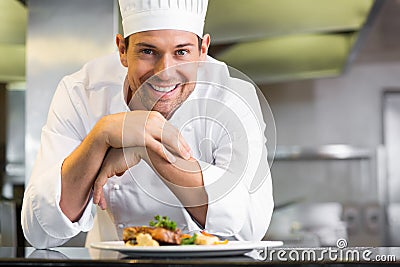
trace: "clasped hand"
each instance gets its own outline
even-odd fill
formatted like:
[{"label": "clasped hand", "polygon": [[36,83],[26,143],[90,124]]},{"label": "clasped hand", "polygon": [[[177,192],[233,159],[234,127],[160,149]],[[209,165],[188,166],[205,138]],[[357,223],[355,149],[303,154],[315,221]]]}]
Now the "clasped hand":
[{"label": "clasped hand", "polygon": [[105,142],[109,148],[104,158],[93,185],[93,200],[94,204],[98,204],[102,209],[106,209],[106,203],[104,197],[103,187],[107,182],[108,178],[122,175],[125,171],[139,163],[142,159],[149,162],[147,149],[151,150],[154,154],[171,163],[175,163],[175,155],[189,160],[191,154],[190,148],[179,131],[166,120],[160,113],[153,111],[133,111],[131,112],[121,113],[109,115],[101,119],[98,126],[105,131]]}]

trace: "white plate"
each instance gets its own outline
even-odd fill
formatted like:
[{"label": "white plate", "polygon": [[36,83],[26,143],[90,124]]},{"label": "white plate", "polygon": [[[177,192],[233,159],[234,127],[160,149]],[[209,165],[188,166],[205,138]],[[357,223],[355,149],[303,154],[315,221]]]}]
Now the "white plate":
[{"label": "white plate", "polygon": [[256,242],[248,241],[229,241],[228,244],[222,245],[184,245],[168,246],[152,247],[126,246],[123,241],[109,241],[105,242],[99,242],[91,243],[91,247],[99,249],[117,251],[130,256],[151,257],[202,257],[225,256],[242,255],[255,249],[263,249],[268,247],[283,246],[283,241],[260,241]]}]

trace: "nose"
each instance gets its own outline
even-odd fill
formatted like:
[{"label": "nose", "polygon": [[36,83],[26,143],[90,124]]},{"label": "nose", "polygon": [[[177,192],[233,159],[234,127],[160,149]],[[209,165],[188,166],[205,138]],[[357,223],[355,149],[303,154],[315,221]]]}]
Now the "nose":
[{"label": "nose", "polygon": [[173,71],[174,61],[171,55],[165,54],[159,58],[157,62],[154,70],[157,75],[160,79],[167,80],[172,76]]}]

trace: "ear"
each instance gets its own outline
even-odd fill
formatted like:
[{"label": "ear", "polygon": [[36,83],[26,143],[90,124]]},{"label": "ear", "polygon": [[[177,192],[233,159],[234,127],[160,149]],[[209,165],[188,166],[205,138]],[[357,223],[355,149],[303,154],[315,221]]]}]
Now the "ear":
[{"label": "ear", "polygon": [[123,36],[121,34],[117,34],[116,39],[116,45],[117,45],[120,57],[121,64],[126,67],[128,67],[127,58],[127,53],[125,44],[125,40]]},{"label": "ear", "polygon": [[201,49],[200,54],[200,59],[201,61],[205,61],[208,53],[208,49],[210,44],[210,36],[209,34],[205,34],[202,39]]}]

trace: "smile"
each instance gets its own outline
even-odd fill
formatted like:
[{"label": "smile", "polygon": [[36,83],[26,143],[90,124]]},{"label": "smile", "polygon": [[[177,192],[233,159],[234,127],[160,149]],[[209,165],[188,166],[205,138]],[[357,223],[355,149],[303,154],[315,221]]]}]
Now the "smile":
[{"label": "smile", "polygon": [[168,86],[159,86],[152,84],[149,85],[155,90],[159,92],[167,93],[173,90],[178,87],[179,84]]}]

